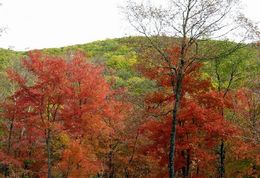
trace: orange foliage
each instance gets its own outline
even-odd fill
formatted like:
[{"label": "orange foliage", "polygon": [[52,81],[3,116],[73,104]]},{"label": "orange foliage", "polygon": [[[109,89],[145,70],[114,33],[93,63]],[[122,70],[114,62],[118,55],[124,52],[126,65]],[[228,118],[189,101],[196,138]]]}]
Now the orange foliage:
[{"label": "orange foliage", "polygon": [[[212,175],[215,168],[216,156],[214,149],[218,144],[221,138],[226,139],[234,136],[237,132],[237,128],[223,118],[222,109],[231,107],[230,103],[223,99],[222,95],[214,90],[209,79],[203,79],[199,70],[201,64],[195,62],[186,68],[182,88],[180,108],[178,115],[176,139],[175,164],[175,169],[178,174],[182,174],[183,171],[189,169],[189,174],[193,177],[206,177]],[[161,170],[157,172],[159,177],[163,175],[167,176],[167,171],[169,144],[172,121],[172,111],[174,100],[173,87],[176,75],[169,75],[169,68],[160,66],[153,66],[152,70],[150,65],[146,68],[144,64],[140,69],[146,76],[157,82],[159,90],[148,95],[146,99],[147,115],[150,119],[142,127],[142,134],[146,136],[149,140],[143,148],[146,154],[150,155],[152,159],[157,160]],[[176,61],[176,53],[177,49],[173,49],[170,54],[175,54],[172,58],[173,62]]]},{"label": "orange foliage", "polygon": [[[97,173],[101,168],[99,159],[100,149],[95,146],[100,146],[102,141],[116,137],[116,130],[123,127],[122,121],[125,118],[124,107],[129,109],[128,105],[123,102],[117,100],[118,92],[110,90],[110,85],[104,80],[102,68],[86,62],[84,55],[80,53],[76,53],[72,59],[67,61],[59,57],[45,56],[36,51],[29,54],[29,58],[22,61],[24,68],[34,76],[35,80],[31,83],[16,71],[10,70],[8,72],[10,79],[18,84],[18,90],[2,105],[5,111],[3,116],[7,119],[2,126],[6,131],[3,139],[5,146],[2,152],[8,156],[16,155],[14,159],[20,162],[24,162],[23,167],[27,173],[29,171],[36,175],[45,176],[47,167],[46,160],[47,155],[46,152],[50,147],[51,153],[51,163],[53,174],[60,174],[56,165],[59,165],[61,172],[71,177],[79,177]],[[79,140],[67,144],[63,141],[59,139],[61,133],[64,133],[73,140]],[[105,145],[104,150],[109,148]],[[47,145],[48,141],[52,145]],[[9,128],[12,123],[12,129]],[[8,147],[10,142],[10,150]]]}]

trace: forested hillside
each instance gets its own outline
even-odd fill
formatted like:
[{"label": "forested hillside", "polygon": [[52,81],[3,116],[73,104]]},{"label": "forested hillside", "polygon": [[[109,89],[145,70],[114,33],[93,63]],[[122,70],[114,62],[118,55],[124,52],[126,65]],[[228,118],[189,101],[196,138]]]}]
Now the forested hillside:
[{"label": "forested hillside", "polygon": [[[67,47],[20,52],[0,49],[0,109],[1,113],[0,138],[0,176],[11,177],[45,177],[49,175],[65,178],[72,177],[106,177],[110,178],[167,177],[168,173],[168,157],[173,101],[177,100],[172,94],[172,87],[176,78],[162,57],[144,37],[128,37],[124,38],[112,39]],[[260,175],[260,44],[240,44],[228,41],[198,41],[196,48],[197,52],[187,56],[195,56],[197,60],[185,66],[185,75],[183,79],[180,107],[178,114],[175,157],[176,161],[175,168],[177,177],[191,178],[217,177],[220,169],[224,169],[227,178],[239,177],[248,178],[254,178]],[[169,66],[176,64],[180,54],[178,46],[180,39],[168,37],[161,37],[160,41],[165,47],[164,51],[171,60]]]}]

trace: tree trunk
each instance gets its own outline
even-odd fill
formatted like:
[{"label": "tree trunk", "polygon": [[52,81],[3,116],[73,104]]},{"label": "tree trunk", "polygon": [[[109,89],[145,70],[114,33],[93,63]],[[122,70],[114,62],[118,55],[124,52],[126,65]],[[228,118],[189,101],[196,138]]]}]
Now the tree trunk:
[{"label": "tree trunk", "polygon": [[198,177],[200,170],[200,169],[199,165],[197,165],[196,174]]},{"label": "tree trunk", "polygon": [[113,157],[113,153],[114,152],[110,151],[108,156],[109,158],[109,167],[108,178],[113,178],[114,176],[114,172]]},{"label": "tree trunk", "polygon": [[11,145],[11,141],[12,137],[13,125],[14,119],[13,117],[11,121],[10,128],[8,138],[8,144],[7,153],[9,154],[10,153]]},{"label": "tree trunk", "polygon": [[220,166],[219,168],[220,178],[224,178],[225,176],[225,151],[224,142],[222,138],[220,148]]},{"label": "tree trunk", "polygon": [[189,177],[190,167],[190,154],[189,150],[184,150],[183,152],[182,150],[183,159],[185,160],[185,164],[182,169],[182,175],[183,173],[182,177],[184,178],[188,178]]},{"label": "tree trunk", "polygon": [[188,178],[189,177],[190,165],[190,154],[189,150],[187,150],[186,155],[186,165],[185,174],[185,178]]},{"label": "tree trunk", "polygon": [[51,133],[50,129],[47,129],[46,145],[47,149],[47,159],[48,169],[47,178],[52,178],[52,171],[51,173],[52,169],[51,171],[52,167],[51,154],[51,142],[50,144],[51,140]]},{"label": "tree trunk", "polygon": [[[169,176],[170,178],[174,178],[175,177],[174,162],[175,157],[174,157],[176,141],[176,131],[177,119],[177,115],[180,103],[181,92],[182,84],[182,79],[183,75],[182,70],[184,64],[181,64],[180,69],[177,74],[176,81],[175,90],[174,88],[175,101],[173,110],[172,115],[172,126],[170,136],[170,142],[169,159],[168,167],[169,171]],[[174,86],[174,82],[172,85]]]}]

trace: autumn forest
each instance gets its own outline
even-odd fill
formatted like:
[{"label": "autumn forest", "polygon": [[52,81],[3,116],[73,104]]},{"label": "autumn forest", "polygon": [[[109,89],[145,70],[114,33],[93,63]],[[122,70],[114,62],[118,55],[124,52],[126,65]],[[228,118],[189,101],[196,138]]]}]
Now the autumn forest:
[{"label": "autumn forest", "polygon": [[[179,13],[172,13],[162,7],[149,7],[130,2],[123,9],[129,23],[141,35],[105,40],[79,45],[22,52],[4,49],[0,49],[0,177],[43,178],[168,178],[258,178],[260,174],[260,55],[259,30],[245,17],[239,16],[240,37],[245,34],[243,38],[235,41],[225,38],[212,38],[213,34],[231,30],[226,28],[224,19],[234,5],[232,0],[215,0],[211,1],[195,0],[174,1]],[[251,43],[245,39],[250,37]]]}]

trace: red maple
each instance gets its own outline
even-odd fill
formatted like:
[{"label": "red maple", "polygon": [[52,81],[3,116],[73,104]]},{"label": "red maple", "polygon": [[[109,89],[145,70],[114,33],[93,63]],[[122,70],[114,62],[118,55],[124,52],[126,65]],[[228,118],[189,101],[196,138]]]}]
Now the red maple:
[{"label": "red maple", "polygon": [[[116,99],[116,91],[112,91],[109,84],[105,80],[102,73],[102,68],[86,62],[84,55],[80,53],[76,53],[72,59],[67,61],[59,57],[45,56],[38,52],[31,52],[28,59],[23,59],[23,67],[33,76],[34,81],[29,81],[20,74],[12,70],[8,72],[11,80],[17,83],[18,87],[17,91],[3,105],[4,111],[4,117],[6,118],[5,127],[10,136],[5,136],[6,149],[4,151],[5,155],[12,156],[19,162],[24,163],[22,166],[25,170],[31,171],[38,175],[46,175],[50,177],[58,173],[55,165],[59,164],[64,172],[68,171],[73,173],[66,176],[74,175],[75,162],[79,161],[80,157],[84,160],[81,167],[85,174],[96,172],[100,167],[100,162],[87,156],[94,155],[98,153],[94,146],[103,139],[114,136],[116,125],[120,125],[121,121],[124,117],[124,113],[120,112],[120,109],[124,104]],[[66,143],[61,140],[61,134],[65,134],[69,138],[80,141]],[[90,169],[84,169],[86,166],[95,168],[95,171]],[[65,167],[70,167],[66,171]],[[77,170],[79,175],[81,174],[78,169]],[[59,163],[60,157],[62,161]],[[75,160],[71,162],[67,160]]]},{"label": "red maple", "polygon": [[[199,63],[193,63],[185,67],[185,74],[182,80],[183,82],[180,103],[180,109],[177,116],[176,149],[175,152],[175,169],[178,174],[182,174],[185,177],[191,176],[196,177],[207,177],[209,172],[213,172],[215,157],[214,148],[218,143],[221,138],[225,139],[233,135],[236,129],[229,122],[225,121],[220,111],[224,108],[230,107],[227,101],[223,99],[222,95],[216,92],[209,79],[205,79],[199,71],[201,64]],[[142,126],[143,134],[148,137],[149,143],[145,148],[147,154],[151,156],[154,159],[159,161],[158,163],[162,169],[161,170],[159,176],[162,176],[162,172],[167,176],[167,169],[169,146],[168,144],[170,137],[172,117],[172,110],[175,99],[172,90],[173,82],[176,76],[170,74],[170,69],[161,65],[154,66],[148,65],[147,69],[144,64],[140,70],[149,78],[156,81],[158,86],[158,90],[148,96],[146,100],[148,116],[150,120]],[[169,53],[171,56],[174,64],[178,50],[173,50],[173,54]]]}]

